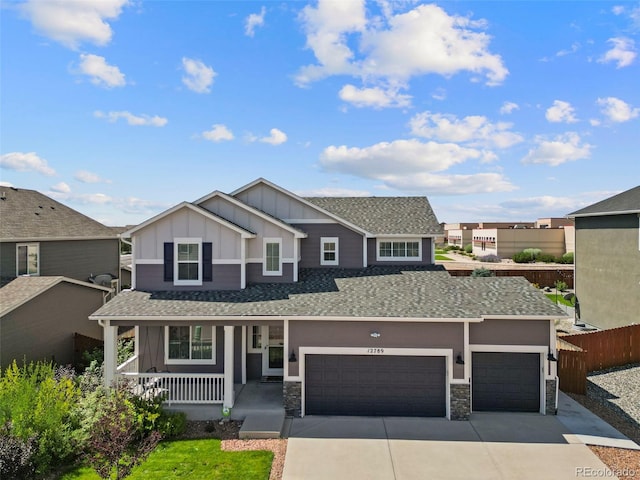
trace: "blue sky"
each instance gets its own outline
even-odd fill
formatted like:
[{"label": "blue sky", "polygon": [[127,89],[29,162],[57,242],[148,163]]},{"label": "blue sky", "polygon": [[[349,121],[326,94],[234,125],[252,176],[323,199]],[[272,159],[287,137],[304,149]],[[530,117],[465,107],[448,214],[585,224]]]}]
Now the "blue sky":
[{"label": "blue sky", "polygon": [[192,201],[214,190],[229,192],[261,176],[300,195],[377,196],[427,195],[440,221],[447,223],[497,220],[527,221],[569,213],[640,183],[640,2],[464,1],[429,3],[406,1],[255,2],[251,1],[143,1],[129,0],[71,1],[1,2],[0,182],[4,185],[36,189],[108,225],[136,224],[184,200]]}]

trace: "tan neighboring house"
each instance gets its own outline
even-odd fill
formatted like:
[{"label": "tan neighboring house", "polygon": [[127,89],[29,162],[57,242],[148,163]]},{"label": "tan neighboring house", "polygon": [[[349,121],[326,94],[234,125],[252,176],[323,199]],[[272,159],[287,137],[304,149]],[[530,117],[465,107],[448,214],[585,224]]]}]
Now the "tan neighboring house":
[{"label": "tan neighboring house", "polygon": [[583,322],[605,329],[640,323],[640,185],[626,191],[569,214],[568,217],[575,220],[575,290],[579,305],[580,318]]},{"label": "tan neighboring house", "polygon": [[2,315],[0,322],[0,360],[4,366],[11,360],[55,358],[56,362],[66,363],[74,357],[73,338],[78,333],[98,340],[102,339],[102,330],[87,320],[88,314],[106,301],[105,289],[88,281],[100,275],[109,291],[117,289],[119,273],[119,238],[111,229],[51,198],[34,190],[2,186],[0,190],[0,308]]},{"label": "tan neighboring house", "polygon": [[[380,197],[312,198],[299,196],[261,177],[231,193],[213,192],[193,202],[183,202],[122,234],[132,240],[132,290],[122,292],[89,317],[104,327],[106,384],[118,378],[129,379],[151,394],[159,388],[174,409],[195,404],[209,405],[206,417],[213,418],[222,406],[232,408],[240,385],[265,378],[282,382],[282,405],[288,416],[323,415],[428,416],[462,420],[475,411],[522,411],[542,413],[555,413],[557,388],[555,353],[555,320],[567,315],[523,278],[509,277],[478,278],[450,276],[434,259],[434,242],[443,231],[425,197]],[[116,343],[118,327],[135,326],[137,350],[123,365],[116,365]]]}]

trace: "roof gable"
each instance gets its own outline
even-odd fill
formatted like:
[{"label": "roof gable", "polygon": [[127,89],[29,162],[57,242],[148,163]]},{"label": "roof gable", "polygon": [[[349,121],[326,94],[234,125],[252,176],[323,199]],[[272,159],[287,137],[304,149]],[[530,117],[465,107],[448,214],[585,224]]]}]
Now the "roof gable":
[{"label": "roof gable", "polygon": [[12,187],[0,187],[0,240],[9,241],[76,239],[96,239],[117,238],[117,234],[108,227],[35,190],[19,189]]},{"label": "roof gable", "polygon": [[571,218],[575,217],[590,216],[613,215],[640,213],[640,185],[635,187],[576,211],[567,216]]}]

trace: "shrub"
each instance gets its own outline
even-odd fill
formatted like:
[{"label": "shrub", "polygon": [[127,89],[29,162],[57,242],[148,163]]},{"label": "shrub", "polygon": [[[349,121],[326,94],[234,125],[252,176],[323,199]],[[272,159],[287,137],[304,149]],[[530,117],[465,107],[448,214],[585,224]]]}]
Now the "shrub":
[{"label": "shrub", "polygon": [[531,255],[524,252],[517,252],[512,256],[512,260],[516,263],[530,263],[534,261],[531,257]]},{"label": "shrub", "polygon": [[556,280],[554,283],[555,288],[563,293],[568,287],[567,283],[561,280]]},{"label": "shrub", "polygon": [[541,250],[537,248],[528,248],[523,250],[523,253],[530,255],[532,261],[535,261],[540,254],[541,252]]},{"label": "shrub", "polygon": [[574,264],[574,252],[568,252],[561,256],[559,263],[569,264]]},{"label": "shrub", "polygon": [[550,254],[542,253],[541,253],[537,255],[536,260],[537,261],[547,263],[555,263],[557,259],[556,258],[556,257]]},{"label": "shrub", "polygon": [[187,423],[187,418],[185,412],[163,412],[157,422],[158,431],[159,431],[163,438],[169,438],[177,436],[185,432]]},{"label": "shrub", "polygon": [[491,277],[495,276],[494,272],[491,270],[484,268],[478,268],[474,270],[473,270],[471,274],[471,277]]},{"label": "shrub", "polygon": [[480,256],[476,258],[481,262],[490,263],[500,263],[502,259],[498,256],[493,254],[488,254],[490,255]]},{"label": "shrub", "polygon": [[0,434],[0,478],[14,479],[18,480],[34,478],[36,470],[36,466],[34,462],[34,454],[37,447],[34,438],[23,440],[13,435],[11,431],[11,425],[8,423]]},{"label": "shrub", "polygon": [[467,244],[469,245],[464,246],[464,252],[468,254],[471,254],[473,251],[473,245],[471,244]]}]

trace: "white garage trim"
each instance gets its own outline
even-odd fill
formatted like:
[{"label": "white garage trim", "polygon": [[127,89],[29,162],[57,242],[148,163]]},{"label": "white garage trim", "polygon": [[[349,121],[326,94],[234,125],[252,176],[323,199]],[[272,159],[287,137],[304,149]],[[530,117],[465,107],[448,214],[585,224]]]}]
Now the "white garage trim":
[{"label": "white garage trim", "polygon": [[301,382],[301,417],[305,417],[305,359],[306,355],[351,355],[374,356],[432,356],[445,357],[446,372],[445,373],[446,382],[445,389],[445,400],[446,418],[450,420],[450,385],[452,380],[453,370],[453,349],[436,349],[428,348],[424,349],[414,348],[395,348],[373,347],[299,347],[299,377],[285,377],[285,381],[296,381]]},{"label": "white garage trim", "polygon": [[[546,382],[547,377],[550,379],[554,377],[548,377],[548,367],[545,366],[545,363],[551,363],[546,361],[546,356],[548,352],[548,346],[507,345],[469,345],[470,354],[469,357],[470,370],[473,357],[473,352],[487,352],[510,353],[538,353],[540,356],[540,373],[539,377],[540,387],[540,392],[539,413],[546,414],[545,402]],[[470,405],[471,413],[473,413],[473,398],[470,398]],[[471,379],[471,387],[470,395],[473,396],[473,379]]]}]

